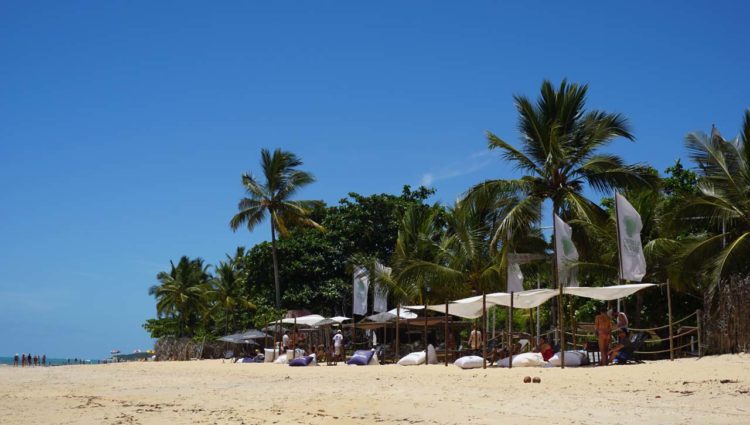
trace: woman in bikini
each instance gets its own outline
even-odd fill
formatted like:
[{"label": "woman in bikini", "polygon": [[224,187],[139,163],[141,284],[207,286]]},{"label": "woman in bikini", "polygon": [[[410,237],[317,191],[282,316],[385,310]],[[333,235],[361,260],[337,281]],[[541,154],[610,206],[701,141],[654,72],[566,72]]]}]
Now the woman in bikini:
[{"label": "woman in bikini", "polygon": [[608,357],[609,347],[611,340],[612,322],[609,315],[608,316],[606,306],[601,306],[599,315],[596,316],[595,321],[595,335],[597,336],[600,354],[600,365],[604,366],[608,364]]}]

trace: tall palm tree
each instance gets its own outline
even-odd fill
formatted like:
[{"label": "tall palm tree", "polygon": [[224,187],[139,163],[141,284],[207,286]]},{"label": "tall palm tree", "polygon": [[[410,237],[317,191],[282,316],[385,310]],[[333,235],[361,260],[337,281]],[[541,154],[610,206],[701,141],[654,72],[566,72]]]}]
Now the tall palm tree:
[{"label": "tall palm tree", "polygon": [[563,80],[557,89],[548,80],[542,83],[540,96],[535,103],[521,95],[514,96],[519,118],[521,141],[519,149],[491,132],[487,132],[488,148],[500,150],[504,158],[528,174],[519,179],[486,181],[469,190],[469,195],[492,186],[497,193],[504,193],[519,199],[497,225],[492,244],[499,242],[505,235],[529,228],[541,217],[541,207],[545,200],[551,200],[553,212],[567,219],[584,218],[590,221],[606,219],[605,211],[582,194],[586,187],[608,194],[615,189],[634,189],[642,187],[656,187],[658,179],[647,167],[638,164],[629,165],[616,155],[598,153],[599,149],[619,137],[634,140],[626,118],[619,114],[585,109],[588,85],[580,85]]},{"label": "tall palm tree", "polygon": [[225,323],[225,330],[227,334],[232,330],[235,325],[235,314],[238,309],[245,309],[254,310],[256,307],[249,299],[244,292],[243,283],[241,277],[241,272],[231,262],[221,262],[215,269],[216,273],[215,278],[211,280],[210,296],[214,303],[212,310],[215,312],[220,310],[223,314]]},{"label": "tall palm tree", "polygon": [[697,276],[707,277],[711,283],[707,289],[711,290],[716,284],[733,276],[750,274],[750,264],[747,260],[750,255],[750,146],[750,109],[744,113],[744,120],[740,135],[732,140],[725,140],[715,128],[710,135],[698,132],[687,134],[686,145],[690,157],[698,166],[699,182],[697,195],[686,197],[676,211],[674,224],[681,225],[685,223],[702,226],[706,231],[705,235],[687,244],[675,268],[678,279],[689,280]]},{"label": "tall palm tree", "polygon": [[314,182],[314,178],[310,173],[297,169],[303,163],[294,153],[277,149],[272,153],[266,149],[261,149],[261,164],[262,172],[265,182],[260,182],[257,177],[247,173],[242,175],[242,183],[246,190],[248,197],[241,199],[238,206],[239,212],[231,218],[230,226],[234,232],[243,224],[251,231],[268,216],[270,217],[275,288],[276,294],[276,307],[281,308],[281,294],[277,254],[276,231],[282,236],[288,235],[290,226],[299,225],[309,226],[322,229],[320,225],[308,217],[308,212],[315,203],[311,201],[295,201],[291,199],[301,187]]},{"label": "tall palm tree", "polygon": [[166,316],[175,318],[177,322],[176,336],[192,335],[194,331],[193,326],[208,309],[208,299],[207,295],[209,275],[202,259],[198,258],[192,260],[183,255],[176,266],[170,261],[171,267],[169,272],[159,272],[156,277],[160,283],[149,288],[149,295],[153,295],[157,301],[157,316],[162,317]]}]

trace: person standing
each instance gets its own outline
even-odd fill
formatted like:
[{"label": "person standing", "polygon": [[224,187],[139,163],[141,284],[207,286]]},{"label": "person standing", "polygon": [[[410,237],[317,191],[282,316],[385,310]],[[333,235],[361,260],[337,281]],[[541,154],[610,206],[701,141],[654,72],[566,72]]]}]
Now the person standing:
[{"label": "person standing", "polygon": [[284,331],[284,333],[282,337],[282,346],[284,353],[289,347],[289,341],[290,337],[289,336],[288,331]]},{"label": "person standing", "polygon": [[341,330],[337,330],[336,334],[333,337],[334,350],[335,358],[340,361],[340,356],[342,355],[343,349],[343,336]]},{"label": "person standing", "polygon": [[46,366],[46,354],[43,354],[42,357],[42,366]]},{"label": "person standing", "polygon": [[469,346],[471,350],[476,352],[482,348],[482,332],[477,329],[477,325],[474,324],[471,331],[469,339]]},{"label": "person standing", "polygon": [[608,360],[609,346],[611,341],[612,323],[609,314],[608,316],[606,306],[601,306],[599,315],[596,316],[594,325],[595,329],[595,333],[598,342],[600,355],[600,365],[604,366],[608,364]]},{"label": "person standing", "polygon": [[21,360],[21,367],[25,367],[26,365],[26,354],[24,353],[22,353]]},{"label": "person standing", "polygon": [[618,331],[618,337],[620,331],[628,335],[629,331],[629,321],[625,313],[621,311],[617,311],[612,314],[613,318],[616,322],[616,327]]},{"label": "person standing", "polygon": [[19,365],[19,357],[18,353],[15,353],[14,358],[14,367],[18,367]]}]

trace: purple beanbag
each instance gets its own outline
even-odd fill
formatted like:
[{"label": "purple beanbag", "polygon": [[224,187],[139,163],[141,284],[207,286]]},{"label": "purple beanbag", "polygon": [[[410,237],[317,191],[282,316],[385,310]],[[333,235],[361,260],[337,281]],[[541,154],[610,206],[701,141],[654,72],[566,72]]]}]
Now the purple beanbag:
[{"label": "purple beanbag", "polygon": [[311,356],[305,356],[303,357],[299,357],[292,360],[289,364],[289,366],[308,366],[312,361],[313,357]]},{"label": "purple beanbag", "polygon": [[348,365],[356,365],[365,366],[369,363],[373,356],[374,352],[370,350],[357,350],[351,358],[347,362]]}]

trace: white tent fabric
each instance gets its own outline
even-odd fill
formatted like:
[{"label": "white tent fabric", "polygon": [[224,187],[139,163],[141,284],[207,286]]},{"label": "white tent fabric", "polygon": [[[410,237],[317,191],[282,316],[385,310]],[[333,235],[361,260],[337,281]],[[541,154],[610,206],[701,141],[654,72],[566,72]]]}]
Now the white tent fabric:
[{"label": "white tent fabric", "polygon": [[601,287],[569,287],[563,288],[563,292],[566,294],[584,297],[598,300],[607,301],[626,297],[640,290],[657,285],[651,283],[642,283],[638,284],[630,284]]},{"label": "white tent fabric", "polygon": [[[413,319],[419,316],[415,313],[409,310],[408,308],[402,307],[400,310],[400,317],[403,319]],[[393,309],[386,312],[391,314],[395,317],[397,314],[398,308]]]},{"label": "white tent fabric", "polygon": [[336,324],[340,324],[344,322],[345,321],[351,320],[351,318],[349,318],[341,316],[337,316],[330,318],[326,318],[314,324],[314,326],[320,326]]},{"label": "white tent fabric", "polygon": [[[475,319],[482,316],[482,309],[481,296],[479,302],[471,303],[448,303],[448,314],[454,316],[470,319]],[[445,314],[445,304],[438,304],[436,305],[431,305],[427,306],[428,310],[434,311]],[[406,308],[413,310],[423,310],[425,306],[407,306]],[[490,307],[491,304],[487,303]]]},{"label": "white tent fabric", "polygon": [[[537,307],[558,294],[558,291],[550,289],[536,289],[519,292],[515,292],[513,295],[513,304],[514,308],[528,309]],[[511,294],[505,293],[499,293],[495,294],[487,294],[487,303],[490,303],[494,305],[510,306]]]},{"label": "white tent fabric", "polygon": [[286,318],[281,320],[281,323],[288,324],[293,324],[309,326],[314,326],[319,322],[325,319],[323,316],[316,314],[311,315],[303,316],[295,318]]}]

